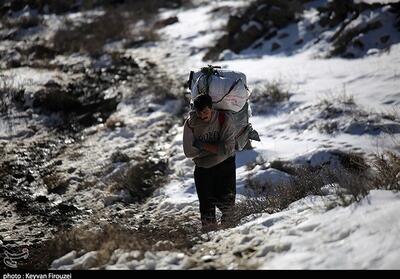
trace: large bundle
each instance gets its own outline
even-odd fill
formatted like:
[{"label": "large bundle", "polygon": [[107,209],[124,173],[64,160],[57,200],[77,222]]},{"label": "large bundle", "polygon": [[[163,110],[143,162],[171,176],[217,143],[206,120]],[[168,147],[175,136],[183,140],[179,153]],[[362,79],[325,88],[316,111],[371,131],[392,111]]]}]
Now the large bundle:
[{"label": "large bundle", "polygon": [[222,110],[227,110],[237,112],[241,110],[248,100],[250,93],[247,86],[246,76],[243,73],[239,72],[224,70],[211,66],[209,66],[197,72],[191,72],[189,83],[189,87],[191,91],[191,97],[194,98],[199,94],[206,93],[210,95],[213,101],[214,108]]},{"label": "large bundle", "polygon": [[219,110],[231,112],[233,117],[235,126],[237,131],[236,140],[236,150],[242,150],[251,139],[260,141],[258,134],[252,127],[249,121],[250,112],[248,98],[249,100],[250,92],[247,86],[246,76],[240,72],[226,70],[222,70],[213,66],[208,66],[197,72],[191,72],[188,83],[192,100],[198,95],[204,93],[210,95],[213,101],[213,108]]}]

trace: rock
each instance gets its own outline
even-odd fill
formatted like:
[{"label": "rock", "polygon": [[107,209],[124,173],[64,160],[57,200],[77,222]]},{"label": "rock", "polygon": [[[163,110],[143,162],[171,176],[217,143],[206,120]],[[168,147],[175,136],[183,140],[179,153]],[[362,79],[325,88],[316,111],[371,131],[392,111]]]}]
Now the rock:
[{"label": "rock", "polygon": [[299,38],[295,43],[295,45],[299,45],[303,44],[304,40],[301,38]]},{"label": "rock", "polygon": [[264,40],[268,40],[272,38],[277,35],[277,30],[275,29],[271,29],[273,30],[269,30],[267,34],[263,37]]},{"label": "rock", "polygon": [[204,263],[208,263],[216,260],[217,259],[219,258],[216,256],[208,255],[204,255],[206,256],[201,257],[201,261],[206,262]]},{"label": "rock", "polygon": [[57,209],[59,210],[62,215],[69,214],[67,213],[74,212],[78,212],[79,210],[79,209],[75,207],[76,206],[70,204],[60,203],[61,204],[57,205]]},{"label": "rock", "polygon": [[18,173],[13,173],[12,176],[17,179],[21,179],[25,177],[25,174],[21,172],[16,172]]},{"label": "rock", "polygon": [[116,264],[123,264],[131,261],[140,259],[140,258],[142,254],[141,252],[136,250],[128,252],[122,253],[122,252],[118,255],[119,254],[115,253],[119,251],[115,250],[112,256],[116,262]]},{"label": "rock", "polygon": [[361,50],[365,49],[364,48],[364,44],[361,40],[357,39],[353,41],[353,46]]},{"label": "rock", "polygon": [[279,34],[278,37],[280,39],[286,38],[290,35],[287,33],[281,33],[283,34]]},{"label": "rock", "polygon": [[268,11],[270,8],[270,6],[269,5],[266,5],[262,6],[258,9],[257,10],[254,15],[254,19],[264,24],[264,25],[268,24],[268,23],[270,20],[268,13]]},{"label": "rock", "polygon": [[268,19],[272,21],[276,27],[281,28],[287,25],[290,21],[294,20],[294,15],[292,10],[279,7],[275,6],[272,6],[268,11]]},{"label": "rock", "polygon": [[76,168],[72,167],[71,167],[66,171],[70,174],[73,174],[71,173],[75,172]]},{"label": "rock", "polygon": [[166,26],[171,25],[175,23],[179,22],[179,21],[178,17],[174,16],[163,20],[157,21],[154,26],[156,27],[154,28],[162,28]]},{"label": "rock", "polygon": [[56,269],[62,266],[71,265],[75,259],[77,254],[76,250],[72,251],[60,258],[53,261],[51,265],[51,268]]},{"label": "rock", "polygon": [[274,42],[271,47],[271,51],[274,51],[280,48],[281,46],[281,45],[275,42]]},{"label": "rock", "polygon": [[111,160],[113,163],[124,162],[129,162],[130,160],[129,156],[125,154],[118,150],[119,151],[114,152],[111,156]]},{"label": "rock", "polygon": [[106,207],[111,205],[118,201],[120,201],[122,198],[120,196],[116,195],[111,195],[104,197],[104,198],[103,202]]},{"label": "rock", "polygon": [[261,29],[256,25],[250,25],[246,30],[238,34],[237,35],[237,39],[236,37],[235,42],[231,47],[231,49],[237,53],[246,48],[250,46],[252,43],[263,35],[263,30]]},{"label": "rock", "polygon": [[44,203],[49,201],[50,200],[46,197],[48,196],[41,195],[39,196],[37,196],[35,200],[40,203]]},{"label": "rock", "polygon": [[385,44],[389,41],[390,37],[390,35],[384,35],[386,36],[382,36],[380,39],[380,42],[384,44]]},{"label": "rock", "polygon": [[52,79],[50,79],[45,85],[46,88],[52,88],[61,89],[61,85]]},{"label": "rock", "polygon": [[34,45],[27,49],[26,51],[29,56],[30,59],[45,59],[50,60],[54,58],[56,54],[57,54],[55,50],[49,48],[43,45]]},{"label": "rock", "polygon": [[240,28],[242,24],[242,18],[236,15],[231,15],[229,18],[227,25],[227,29],[229,33],[237,33]]},{"label": "rock", "polygon": [[11,237],[5,237],[2,242],[5,244],[3,245],[10,245],[14,244],[18,242],[18,239],[15,239]]},{"label": "rock", "polygon": [[59,112],[57,111],[71,112],[81,108],[82,106],[80,102],[76,98],[70,94],[64,91],[58,89],[49,91],[47,90],[41,90],[36,92],[34,96],[33,105],[35,107],[41,107],[49,111]]},{"label": "rock", "polygon": [[96,251],[92,251],[85,254],[79,258],[75,259],[73,263],[73,267],[79,269],[88,269],[92,267],[96,264],[97,260],[97,256],[98,252]]},{"label": "rock", "polygon": [[44,232],[38,232],[36,233],[32,236],[39,238],[43,238],[45,236]]},{"label": "rock", "polygon": [[31,183],[35,181],[35,177],[31,174],[28,173],[26,176],[26,181],[27,179],[28,183]]},{"label": "rock", "polygon": [[172,250],[174,247],[174,243],[168,240],[162,240],[164,241],[159,241],[154,245],[154,249],[162,251],[167,250],[165,251],[169,250]]}]

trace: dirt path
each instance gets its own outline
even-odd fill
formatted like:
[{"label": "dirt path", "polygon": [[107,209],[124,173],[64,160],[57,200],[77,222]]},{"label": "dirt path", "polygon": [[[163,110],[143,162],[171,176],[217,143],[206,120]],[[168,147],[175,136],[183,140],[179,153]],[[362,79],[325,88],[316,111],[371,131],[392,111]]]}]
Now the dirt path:
[{"label": "dirt path", "polygon": [[[52,260],[49,255],[43,260],[44,247],[54,244],[54,239],[74,228],[97,225],[101,228],[113,223],[128,230],[147,230],[158,223],[151,214],[152,203],[146,203],[147,198],[157,188],[162,186],[168,179],[168,160],[165,156],[167,143],[170,139],[168,134],[173,124],[181,122],[181,107],[183,103],[178,95],[181,91],[180,84],[158,68],[156,64],[144,58],[140,59],[136,57],[135,61],[141,61],[140,70],[114,86],[124,93],[117,109],[110,114],[109,121],[87,127],[79,126],[76,130],[44,127],[39,123],[34,123],[41,128],[41,133],[34,134],[29,137],[14,138],[2,141],[0,165],[1,179],[1,205],[0,243],[3,251],[18,253],[25,247],[30,251],[30,258],[22,264],[28,268],[46,268],[46,260]],[[72,120],[77,119],[68,118],[64,121],[69,127]],[[60,256],[67,252],[61,250],[55,256]],[[95,107],[93,114],[99,110]]]}]

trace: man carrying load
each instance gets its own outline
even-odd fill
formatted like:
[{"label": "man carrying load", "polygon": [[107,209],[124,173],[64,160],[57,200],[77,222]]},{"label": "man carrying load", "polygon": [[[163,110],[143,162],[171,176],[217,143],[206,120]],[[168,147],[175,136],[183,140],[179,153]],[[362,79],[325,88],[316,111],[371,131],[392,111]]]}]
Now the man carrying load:
[{"label": "man carrying load", "polygon": [[192,95],[192,109],[184,125],[183,142],[183,148],[186,157],[193,159],[195,166],[194,175],[195,185],[200,205],[200,211],[203,228],[208,231],[216,226],[216,207],[222,212],[221,224],[227,223],[235,205],[236,187],[236,177],[235,150],[242,150],[252,139],[260,141],[257,131],[253,130],[249,121],[248,99],[250,95],[246,83],[246,78],[243,73],[223,70],[219,70],[215,67],[209,66],[196,73],[191,72],[189,83]]},{"label": "man carrying load", "polygon": [[201,219],[203,227],[206,230],[216,225],[216,206],[222,213],[222,218],[221,223],[225,222],[235,203],[236,189],[235,141],[235,129],[232,117],[229,113],[216,111],[212,107],[212,100],[210,96],[205,94],[200,94],[194,99],[193,104],[194,109],[184,124],[183,146],[186,157],[192,158],[195,163],[194,177],[197,194],[199,199]]}]

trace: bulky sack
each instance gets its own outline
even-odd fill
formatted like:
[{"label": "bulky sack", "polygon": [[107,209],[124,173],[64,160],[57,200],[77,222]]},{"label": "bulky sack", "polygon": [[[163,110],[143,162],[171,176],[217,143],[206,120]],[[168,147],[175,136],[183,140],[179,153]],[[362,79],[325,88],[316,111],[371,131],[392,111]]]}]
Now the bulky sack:
[{"label": "bulky sack", "polygon": [[236,150],[241,151],[246,146],[250,139],[260,141],[258,133],[254,130],[249,122],[249,118],[251,114],[249,107],[249,102],[250,92],[247,86],[247,81],[246,77],[243,73],[234,71],[222,70],[212,66],[210,66],[197,72],[191,72],[188,83],[189,88],[191,92],[191,101],[198,95],[204,93],[209,94],[213,101],[213,108],[218,110],[230,112],[233,117],[235,128],[237,132],[235,137],[236,143]]},{"label": "bulky sack", "polygon": [[206,93],[210,95],[213,101],[213,108],[221,110],[228,110],[234,112],[239,112],[245,105],[250,95],[247,85],[246,77],[243,73],[239,72],[224,70],[208,67],[208,71],[203,70],[201,71],[191,73],[191,77],[189,81],[189,87],[191,90],[191,98],[193,99],[198,95],[202,93]]}]

